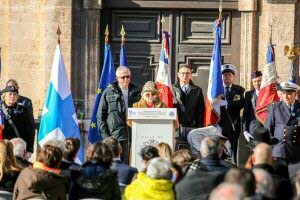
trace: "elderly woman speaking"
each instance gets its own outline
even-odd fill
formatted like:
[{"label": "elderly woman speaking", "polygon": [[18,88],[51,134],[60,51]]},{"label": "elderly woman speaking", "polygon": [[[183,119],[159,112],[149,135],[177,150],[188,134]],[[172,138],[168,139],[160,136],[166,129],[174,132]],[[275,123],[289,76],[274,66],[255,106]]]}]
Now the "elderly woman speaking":
[{"label": "elderly woman speaking", "polygon": [[147,81],[143,87],[142,93],[142,97],[138,103],[133,104],[133,108],[167,108],[167,107],[166,103],[162,102],[159,97],[159,92],[156,85],[153,81]]}]

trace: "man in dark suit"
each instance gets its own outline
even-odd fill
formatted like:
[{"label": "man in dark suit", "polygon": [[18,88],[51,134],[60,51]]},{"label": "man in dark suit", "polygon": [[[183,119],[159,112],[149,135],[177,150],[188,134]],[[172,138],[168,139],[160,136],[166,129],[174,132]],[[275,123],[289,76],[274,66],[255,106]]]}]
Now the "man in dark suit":
[{"label": "man in dark suit", "polygon": [[[221,66],[223,83],[224,91],[224,95],[225,99],[227,102],[227,109],[230,116],[231,117],[234,128],[234,130],[230,133],[226,133],[228,136],[229,141],[230,141],[233,153],[233,157],[235,162],[237,161],[237,156],[238,140],[241,130],[241,119],[240,112],[241,110],[244,106],[245,101],[244,97],[244,93],[245,89],[239,85],[233,84],[235,77],[235,75],[237,70],[235,66],[231,64],[225,64]],[[226,130],[221,131],[226,132]]]},{"label": "man in dark suit", "polygon": [[121,145],[120,144],[117,139],[115,139],[112,137],[108,137],[103,140],[103,141],[109,148],[112,153],[113,157],[112,168],[118,171],[118,179],[121,192],[123,192],[124,188],[131,183],[133,177],[138,173],[137,169],[128,165],[123,163],[120,158],[121,157],[122,149]]},{"label": "man in dark suit", "polygon": [[273,157],[279,162],[286,165],[289,165],[290,177],[292,172],[290,170],[294,165],[297,169],[300,162],[300,105],[299,100],[296,100],[297,92],[300,88],[298,85],[291,82],[283,82],[278,86],[281,91],[281,101],[276,102],[270,107],[268,116],[265,122],[265,127],[269,129],[271,135],[272,135],[279,140],[279,143],[274,146],[273,151]]},{"label": "man in dark suit", "polygon": [[248,142],[250,141],[250,138],[253,138],[253,131],[258,128],[263,126],[257,119],[255,114],[256,108],[256,103],[260,88],[262,78],[262,74],[261,71],[256,71],[251,74],[252,84],[254,88],[255,89],[250,90],[245,93],[245,104],[243,112],[242,122],[243,128],[243,132],[245,137]]},{"label": "man in dark suit", "polygon": [[188,65],[184,64],[179,67],[178,76],[178,80],[173,88],[174,94],[174,108],[177,108],[178,118],[180,126],[180,139],[184,142],[186,142],[186,138],[190,130],[194,128],[198,128],[203,127],[204,119],[204,112],[205,106],[203,93],[201,88],[194,84],[192,80],[191,81],[192,75],[192,68]]}]

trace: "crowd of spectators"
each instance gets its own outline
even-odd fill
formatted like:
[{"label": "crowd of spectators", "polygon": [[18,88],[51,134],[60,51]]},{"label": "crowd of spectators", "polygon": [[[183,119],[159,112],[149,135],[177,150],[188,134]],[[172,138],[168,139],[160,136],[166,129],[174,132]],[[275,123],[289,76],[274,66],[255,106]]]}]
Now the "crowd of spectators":
[{"label": "crowd of spectators", "polygon": [[86,152],[86,162],[81,165],[76,163],[76,156],[81,142],[76,138],[68,138],[63,141],[48,141],[36,154],[35,159],[27,160],[26,151],[26,142],[18,137],[11,140],[1,140],[0,145],[0,198],[21,200],[26,199],[108,199],[124,199],[128,200],[143,199],[171,200],[176,199],[180,200],[199,199],[215,199],[220,200],[251,199],[255,200],[266,199],[274,200],[278,199],[299,199],[300,172],[292,180],[278,169],[282,169],[272,158],[272,146],[266,143],[258,143],[252,148],[251,164],[244,167],[237,167],[222,159],[222,143],[219,137],[214,135],[205,137],[201,140],[200,157],[195,158],[189,149],[180,149],[173,152],[171,147],[165,143],[160,143],[155,146],[144,146],[140,153],[143,164],[143,169],[139,171],[135,168],[122,162],[121,158],[122,152],[122,147],[116,139],[109,137],[90,146]]}]

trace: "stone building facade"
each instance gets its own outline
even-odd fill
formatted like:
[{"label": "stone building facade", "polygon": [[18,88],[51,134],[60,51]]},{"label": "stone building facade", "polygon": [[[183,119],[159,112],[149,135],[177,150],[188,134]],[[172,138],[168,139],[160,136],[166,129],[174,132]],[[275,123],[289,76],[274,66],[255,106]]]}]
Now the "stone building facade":
[{"label": "stone building facade", "polygon": [[[118,66],[118,55],[120,39],[119,28],[123,23],[127,31],[126,44],[129,64],[135,74],[141,74],[136,81],[139,85],[155,77],[155,69],[158,64],[161,45],[161,30],[168,30],[173,37],[171,45],[171,64],[173,81],[175,81],[177,69],[180,64],[189,63],[194,67],[193,80],[205,90],[207,86],[208,70],[213,41],[212,36],[211,23],[214,18],[218,16],[219,0],[166,0],[162,1],[152,0],[33,0],[29,1],[19,0],[0,0],[0,31],[1,67],[0,88],[3,88],[6,81],[11,78],[17,79],[21,88],[20,93],[31,98],[34,105],[34,113],[36,118],[41,113],[49,83],[54,51],[57,39],[56,31],[59,24],[62,33],[61,38],[61,47],[74,98],[78,109],[85,114],[87,118],[91,115],[94,99],[103,61],[103,52],[104,28],[108,23],[111,31],[110,38],[114,52],[115,66]],[[272,40],[276,47],[276,62],[279,75],[282,80],[288,80],[290,63],[283,53],[284,46],[293,44],[300,46],[300,0],[223,0],[224,29],[222,41],[223,61],[233,63],[239,68],[236,82],[250,90],[250,75],[252,71],[258,69],[262,70],[265,64],[266,47],[272,30]],[[295,62],[295,74],[299,83],[299,57]],[[166,20],[164,24],[160,22],[162,17]]]}]

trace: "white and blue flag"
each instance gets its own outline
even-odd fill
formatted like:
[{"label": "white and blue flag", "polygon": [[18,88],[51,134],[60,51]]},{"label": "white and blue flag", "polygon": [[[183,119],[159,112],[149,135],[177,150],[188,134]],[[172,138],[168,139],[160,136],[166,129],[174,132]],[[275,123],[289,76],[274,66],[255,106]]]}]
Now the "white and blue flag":
[{"label": "white and blue flag", "polygon": [[51,74],[49,87],[42,115],[38,137],[38,143],[42,146],[46,141],[55,139],[58,140],[63,140],[66,138],[73,137],[80,138],[81,144],[76,161],[78,163],[82,163],[84,160],[83,141],[82,141],[77,120],[75,109],[71,92],[64,63],[59,45],[57,44],[54,57]]}]

